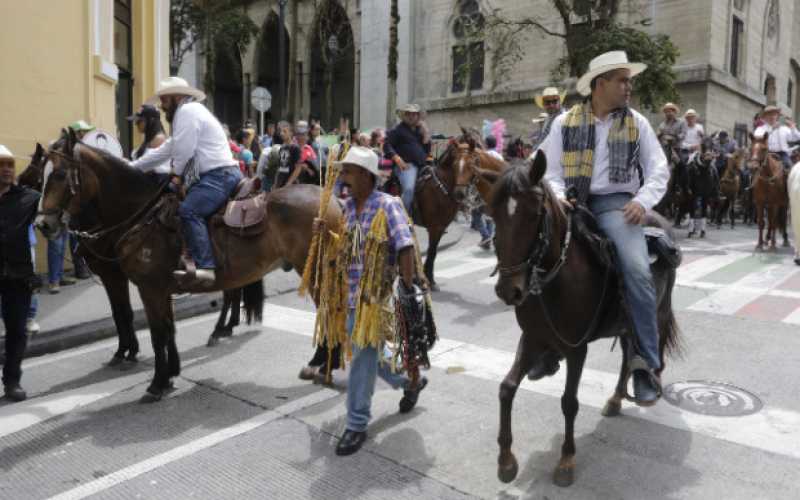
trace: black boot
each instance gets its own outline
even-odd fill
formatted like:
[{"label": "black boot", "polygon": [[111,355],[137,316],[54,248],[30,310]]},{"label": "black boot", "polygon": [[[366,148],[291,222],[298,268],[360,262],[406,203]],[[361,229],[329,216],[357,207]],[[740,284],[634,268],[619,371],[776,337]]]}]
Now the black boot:
[{"label": "black boot", "polygon": [[18,383],[16,384],[9,384],[4,386],[4,391],[5,397],[11,401],[15,402],[19,402],[24,401],[27,397],[26,393],[21,387]]},{"label": "black boot", "polygon": [[547,376],[551,376],[558,372],[560,366],[559,364],[561,357],[557,352],[548,350],[541,354],[539,356],[530,369],[527,375],[528,379],[533,381],[542,379]]},{"label": "black boot", "polygon": [[340,456],[347,456],[356,453],[361,448],[367,437],[366,431],[359,432],[347,429],[340,439],[336,449],[336,454]]},{"label": "black boot", "polygon": [[408,413],[415,407],[420,393],[426,386],[428,382],[427,377],[422,377],[418,382],[416,388],[414,389],[404,391],[404,395],[401,399],[399,405],[399,413]]}]

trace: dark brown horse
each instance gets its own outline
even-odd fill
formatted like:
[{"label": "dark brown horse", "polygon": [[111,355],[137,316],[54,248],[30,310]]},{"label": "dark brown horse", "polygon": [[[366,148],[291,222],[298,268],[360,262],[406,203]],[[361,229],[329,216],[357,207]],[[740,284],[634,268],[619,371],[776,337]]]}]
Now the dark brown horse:
[{"label": "dark brown horse", "polygon": [[[776,248],[776,231],[781,229],[783,237],[783,246],[789,246],[786,230],[786,212],[788,205],[788,198],[786,186],[786,177],[782,163],[778,158],[769,153],[768,144],[768,133],[758,139],[751,133],[751,148],[748,162],[752,173],[752,196],[759,233],[756,250],[762,250],[767,242],[772,250]],[[765,240],[763,233],[766,224],[767,234]]]},{"label": "dark brown horse", "polygon": [[746,153],[742,148],[734,152],[726,161],[726,166],[720,178],[720,205],[717,211],[717,225],[719,229],[722,224],[723,215],[727,214],[730,220],[731,229],[735,228],[735,205],[741,186],[741,167]]},{"label": "dark brown horse", "polygon": [[[522,332],[514,363],[500,387],[500,416],[498,474],[500,481],[510,482],[517,476],[518,464],[512,452],[511,413],[513,399],[521,381],[539,355],[546,350],[556,350],[567,359],[566,385],[561,401],[565,422],[565,436],[560,460],[554,474],[556,485],[567,486],[574,481],[575,461],[574,423],[578,410],[577,392],[589,342],[599,338],[616,336],[628,328],[614,273],[603,266],[581,233],[574,230],[575,215],[568,213],[543,179],[546,169],[545,155],[539,151],[533,162],[511,167],[495,183],[488,208],[496,224],[496,251],[500,275],[495,290],[504,303],[515,306],[516,317]],[[652,268],[656,286],[662,367],[665,352],[677,346],[678,331],[672,309],[671,296],[676,277],[676,271],[658,261]],[[616,389],[603,410],[605,416],[618,416],[627,390],[628,336],[622,335],[623,361]],[[653,212],[648,212],[648,224],[669,230],[668,222]],[[541,276],[534,283],[542,286],[540,294],[532,286],[532,272]]]},{"label": "dark brown horse", "polygon": [[[95,236],[119,232],[113,243],[120,268],[126,277],[138,287],[148,320],[155,358],[155,376],[142,400],[146,402],[158,400],[172,388],[171,378],[180,374],[180,361],[175,339],[175,328],[171,299],[171,293],[184,292],[200,293],[241,287],[255,281],[287,261],[297,270],[303,269],[311,238],[312,221],[318,212],[320,188],[308,185],[292,186],[270,193],[266,198],[267,214],[255,236],[243,235],[226,227],[213,218],[209,225],[215,256],[220,265],[214,285],[207,288],[181,288],[172,275],[181,255],[181,242],[174,219],[153,208],[162,204],[162,187],[145,174],[131,168],[124,162],[103,152],[76,142],[74,135],[68,134],[49,154],[54,168],[46,180],[37,226],[47,236],[63,230],[64,223],[76,217],[93,217],[97,222],[92,231]],[[326,215],[329,227],[338,227],[342,213],[337,203],[331,199]],[[177,205],[164,205],[174,211]]]}]

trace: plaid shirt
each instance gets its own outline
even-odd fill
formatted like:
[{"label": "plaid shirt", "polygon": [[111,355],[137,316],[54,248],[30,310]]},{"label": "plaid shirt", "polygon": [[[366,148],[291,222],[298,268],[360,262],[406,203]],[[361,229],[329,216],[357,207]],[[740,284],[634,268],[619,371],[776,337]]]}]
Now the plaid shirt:
[{"label": "plaid shirt", "polygon": [[[399,198],[374,190],[367,199],[359,217],[356,213],[356,204],[352,197],[347,200],[345,207],[345,218],[347,230],[351,230],[355,224],[359,223],[364,234],[368,233],[372,222],[379,209],[383,208],[387,219],[389,240],[391,245],[390,258],[393,263],[399,251],[403,249],[414,245],[411,229]],[[352,261],[347,273],[348,293],[348,307],[352,309],[356,308],[358,286],[363,272],[364,246],[359,249],[360,258]]]}]

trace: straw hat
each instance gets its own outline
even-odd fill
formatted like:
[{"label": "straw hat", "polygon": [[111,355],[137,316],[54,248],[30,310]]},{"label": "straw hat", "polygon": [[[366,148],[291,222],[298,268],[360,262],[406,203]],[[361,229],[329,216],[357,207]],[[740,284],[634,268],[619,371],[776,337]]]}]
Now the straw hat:
[{"label": "straw hat", "polygon": [[781,114],[781,109],[776,106],[772,105],[767,105],[761,113],[762,117],[768,115],[766,114],[775,113]]},{"label": "straw hat", "polygon": [[0,145],[0,160],[9,160],[14,161],[14,157],[11,151],[5,146],[1,144]]},{"label": "straw hat", "polygon": [[647,68],[647,64],[629,62],[627,55],[624,51],[611,51],[600,55],[591,60],[588,71],[580,77],[576,85],[578,92],[585,97],[591,94],[591,83],[594,78],[610,71],[621,69],[629,69],[631,78],[641,73]]},{"label": "straw hat", "polygon": [[671,109],[675,111],[677,113],[675,114],[680,113],[680,108],[675,104],[671,102],[668,102],[662,106],[662,112],[666,111],[667,109]]},{"label": "straw hat", "polygon": [[172,95],[181,95],[193,97],[197,101],[203,101],[206,97],[205,93],[189,85],[187,81],[179,77],[171,76],[161,81],[157,91],[153,97],[147,102],[150,104],[156,103],[161,96]]},{"label": "straw hat", "polygon": [[685,112],[684,117],[694,116],[697,117],[698,115],[696,111],[694,109],[690,108]]},{"label": "straw hat", "polygon": [[535,96],[534,98],[536,103],[539,108],[544,109],[544,98],[551,97],[559,97],[560,101],[562,105],[566,96],[566,91],[560,93],[557,87],[548,87],[543,90],[541,94]]},{"label": "straw hat", "polygon": [[346,164],[356,165],[366,170],[377,178],[379,177],[378,161],[379,161],[377,156],[371,149],[360,146],[351,146],[343,160],[334,162],[335,165],[340,167]]}]

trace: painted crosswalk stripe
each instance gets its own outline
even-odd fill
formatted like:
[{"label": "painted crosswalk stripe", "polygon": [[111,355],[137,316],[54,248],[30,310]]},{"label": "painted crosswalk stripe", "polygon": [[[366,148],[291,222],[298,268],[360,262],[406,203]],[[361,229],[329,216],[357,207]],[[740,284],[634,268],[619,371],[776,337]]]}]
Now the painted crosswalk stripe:
[{"label": "painted crosswalk stripe", "polygon": [[687,309],[694,311],[731,315],[766,292],[778,286],[786,277],[786,270],[782,264],[772,264],[764,267],[757,272],[748,274],[741,279],[713,293],[709,296],[700,300]]},{"label": "painted crosswalk stripe", "polygon": [[169,464],[190,456],[228,440],[246,433],[278,419],[314,405],[340,396],[340,392],[320,387],[318,391],[280,406],[251,418],[215,432],[102,477],[52,497],[51,500],[79,500],[109,489],[117,485]]},{"label": "painted crosswalk stripe", "polygon": [[[731,418],[700,415],[684,411],[664,401],[655,406],[645,409],[626,404],[624,411],[627,416],[631,416],[674,428],[700,434],[738,444],[800,459],[800,413],[768,406],[758,413],[743,417]],[[431,354],[431,365],[444,370],[452,366],[464,367],[464,375],[501,383],[514,359],[514,353],[447,339],[440,339]],[[584,368],[579,395],[582,404],[601,409],[616,386],[617,374],[588,368]],[[305,327],[313,322],[314,313],[283,306],[265,305],[264,325],[269,328],[309,336],[313,333]],[[520,385],[522,389],[544,395],[561,398],[564,388],[566,370],[561,370],[557,375],[533,383],[526,380]],[[291,318],[302,326],[298,328],[285,321]]]},{"label": "painted crosswalk stripe", "polygon": [[677,284],[682,285],[686,285],[731,264],[748,257],[749,254],[738,252],[733,252],[723,255],[713,255],[700,258],[678,268],[677,273]]}]

